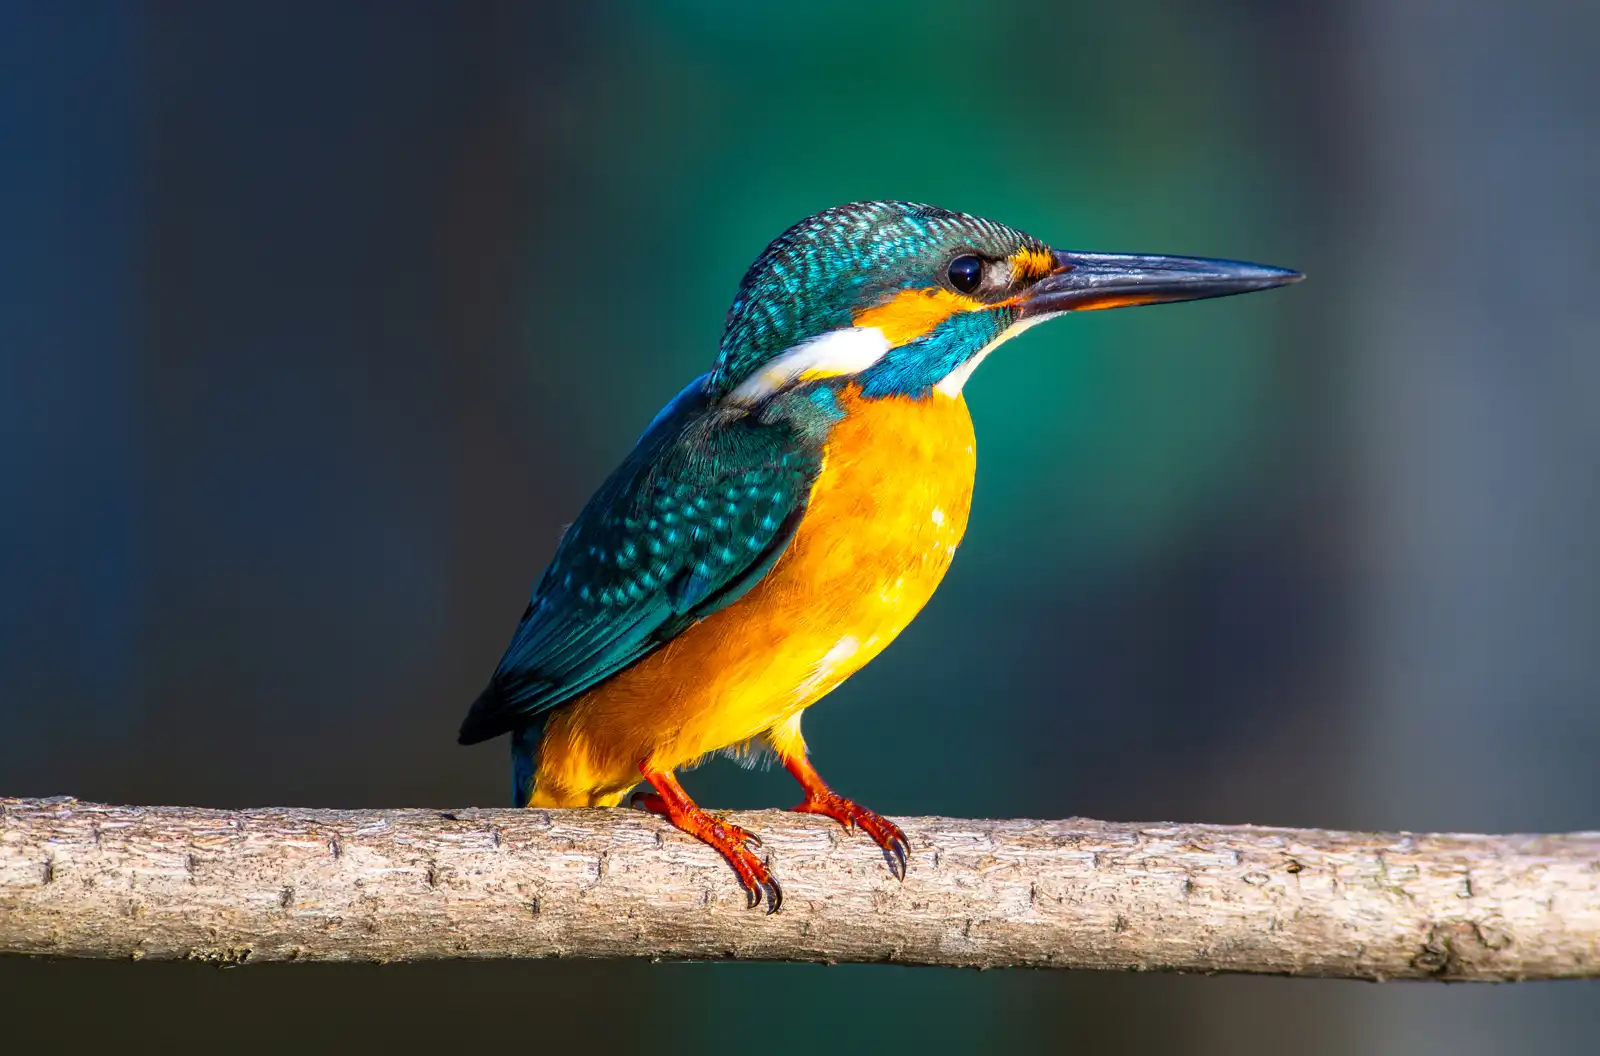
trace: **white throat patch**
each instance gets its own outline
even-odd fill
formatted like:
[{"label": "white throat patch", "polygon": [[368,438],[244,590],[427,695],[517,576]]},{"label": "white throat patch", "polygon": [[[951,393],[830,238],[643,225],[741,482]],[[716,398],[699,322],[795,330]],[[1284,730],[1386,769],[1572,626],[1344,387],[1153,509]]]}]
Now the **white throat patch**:
[{"label": "white throat patch", "polygon": [[730,404],[750,406],[799,381],[859,373],[877,363],[892,347],[880,328],[849,326],[818,335],[794,346],[770,360],[763,368],[740,384],[726,399]]}]

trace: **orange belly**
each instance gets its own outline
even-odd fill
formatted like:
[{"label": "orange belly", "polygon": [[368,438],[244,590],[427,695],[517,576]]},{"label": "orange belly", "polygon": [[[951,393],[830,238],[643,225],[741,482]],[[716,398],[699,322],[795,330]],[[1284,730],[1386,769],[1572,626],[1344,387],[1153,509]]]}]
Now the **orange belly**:
[{"label": "orange belly", "polygon": [[690,765],[708,753],[744,743],[766,732],[784,751],[801,751],[797,715],[880,653],[927,602],[943,577],[967,526],[975,469],[975,442],[970,417],[962,397],[861,399],[852,387],[842,395],[846,418],[833,429],[804,517],[791,544],[765,577],[739,601],[699,622],[647,657],[566,705],[550,718],[541,746],[533,806],[615,805],[641,779],[640,763],[662,771]]}]

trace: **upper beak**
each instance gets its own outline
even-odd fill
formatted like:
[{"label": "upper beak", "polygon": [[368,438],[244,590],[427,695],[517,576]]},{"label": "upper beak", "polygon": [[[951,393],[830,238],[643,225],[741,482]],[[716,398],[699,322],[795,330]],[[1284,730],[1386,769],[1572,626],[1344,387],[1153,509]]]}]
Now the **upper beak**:
[{"label": "upper beak", "polygon": [[1089,310],[1213,298],[1267,289],[1300,281],[1305,276],[1293,270],[1235,261],[1167,256],[1054,251],[1056,270],[1033,286],[1022,300],[1020,316],[1025,319],[1071,311]]}]

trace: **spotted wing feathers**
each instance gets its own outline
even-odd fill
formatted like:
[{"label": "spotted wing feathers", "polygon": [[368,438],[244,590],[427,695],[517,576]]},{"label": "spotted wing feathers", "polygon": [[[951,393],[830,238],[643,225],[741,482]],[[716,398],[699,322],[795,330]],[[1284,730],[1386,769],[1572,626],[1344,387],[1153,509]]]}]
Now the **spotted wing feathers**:
[{"label": "spotted wing feathers", "polygon": [[652,424],[628,459],[599,490],[567,532],[544,575],[488,688],[474,704],[460,731],[461,743],[474,743],[517,728],[629,666],[708,614],[738,599],[774,565],[795,532],[820,463],[819,451],[790,427],[751,416],[721,421],[696,392],[688,390]]}]

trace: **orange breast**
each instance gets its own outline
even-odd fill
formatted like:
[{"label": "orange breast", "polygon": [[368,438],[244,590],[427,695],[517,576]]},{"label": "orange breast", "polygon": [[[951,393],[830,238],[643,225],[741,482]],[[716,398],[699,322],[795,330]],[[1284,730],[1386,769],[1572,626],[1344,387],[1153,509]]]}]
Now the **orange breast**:
[{"label": "orange breast", "polygon": [[561,709],[549,723],[543,744],[534,805],[563,806],[613,803],[640,780],[639,763],[672,770],[788,722],[883,650],[927,602],[945,573],[967,526],[975,469],[975,439],[964,399],[950,397],[862,399],[852,387],[842,395],[846,417],[833,431],[798,534],[770,572],[739,601],[705,619],[638,663]]}]

